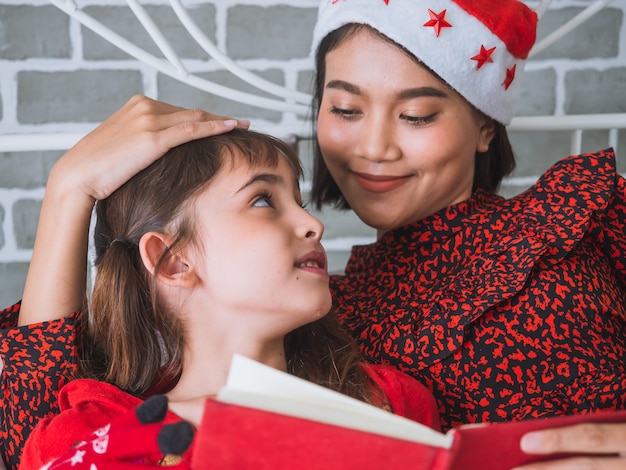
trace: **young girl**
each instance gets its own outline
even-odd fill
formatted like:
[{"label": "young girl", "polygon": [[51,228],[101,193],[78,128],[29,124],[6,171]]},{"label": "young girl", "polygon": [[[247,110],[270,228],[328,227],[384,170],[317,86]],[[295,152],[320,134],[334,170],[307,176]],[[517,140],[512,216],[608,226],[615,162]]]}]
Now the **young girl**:
[{"label": "young girl", "polygon": [[40,418],[58,413],[58,391],[74,375],[76,367],[76,336],[82,337],[76,323],[85,297],[86,261],[89,222],[95,201],[104,198],[135,174],[163,155],[166,150],[190,140],[226,132],[237,126],[246,128],[249,123],[214,115],[200,110],[189,110],[152,100],[142,96],[134,96],[125,105],[68,151],[53,167],[47,182],[33,255],[22,302],[0,312],[0,358],[3,364],[0,399],[0,453],[9,470],[17,467],[24,442]]},{"label": "young girl", "polygon": [[[80,379],[70,382],[60,393],[61,413],[40,423],[27,442],[22,459],[23,468],[35,468],[68,451],[70,446],[139,404],[139,398],[166,391],[172,411],[180,410],[187,419],[199,426],[202,412],[187,414],[188,403],[214,396],[225,383],[232,355],[238,353],[345,394],[432,425],[437,426],[435,404],[421,384],[385,366],[364,366],[328,312],[331,306],[325,254],[321,244],[323,225],[303,209],[298,183],[301,171],[296,155],[280,140],[248,131],[236,130],[220,136],[192,141],[175,148],[96,205],[95,245],[97,274],[89,307],[90,316],[81,350]],[[164,456],[146,456],[147,462],[156,464]],[[191,460],[192,450],[183,458]]]}]

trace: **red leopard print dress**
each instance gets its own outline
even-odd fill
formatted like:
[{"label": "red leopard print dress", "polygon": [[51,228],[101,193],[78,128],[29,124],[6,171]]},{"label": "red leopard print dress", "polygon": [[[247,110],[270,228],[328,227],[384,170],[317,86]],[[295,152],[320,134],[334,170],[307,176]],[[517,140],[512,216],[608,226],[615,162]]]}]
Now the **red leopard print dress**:
[{"label": "red leopard print dress", "polygon": [[556,164],[531,189],[510,200],[478,191],[471,198],[416,223],[393,230],[371,245],[354,247],[344,275],[332,278],[332,288],[341,322],[358,342],[363,353],[372,361],[390,364],[422,381],[436,396],[444,430],[464,423],[518,420],[534,417],[626,408],[626,181],[616,174],[613,151],[606,151],[567,158]]},{"label": "red leopard print dress", "polygon": [[20,305],[17,304],[0,312],[0,357],[2,361],[2,392],[0,396],[0,455],[9,470],[17,468],[24,443],[34,427],[41,418],[58,413],[58,393],[62,386],[69,381],[76,369],[75,326],[76,313],[64,319],[16,328]]}]

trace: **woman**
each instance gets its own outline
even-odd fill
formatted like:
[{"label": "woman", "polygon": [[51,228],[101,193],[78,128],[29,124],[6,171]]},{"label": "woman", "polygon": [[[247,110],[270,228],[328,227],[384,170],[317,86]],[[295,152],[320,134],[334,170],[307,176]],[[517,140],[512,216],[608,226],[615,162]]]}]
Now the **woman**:
[{"label": "woman", "polygon": [[[312,45],[317,67],[316,93],[318,142],[312,196],[318,207],[327,204],[353,209],[364,222],[377,230],[378,241],[370,246],[354,247],[344,275],[333,277],[331,284],[340,322],[359,343],[363,353],[372,360],[391,364],[424,382],[437,398],[444,429],[465,423],[513,420],[626,407],[626,235],[626,182],[616,174],[612,151],[564,160],[548,171],[532,189],[508,201],[493,194],[501,181],[515,166],[505,127],[512,117],[515,90],[527,55],[535,40],[535,14],[519,1],[483,2],[382,2],[373,0],[325,1],[321,5]],[[589,428],[618,430],[599,452],[626,450],[625,425]],[[547,433],[550,449],[580,450],[581,437],[555,445]],[[603,465],[624,465],[623,458],[600,460]]]}]

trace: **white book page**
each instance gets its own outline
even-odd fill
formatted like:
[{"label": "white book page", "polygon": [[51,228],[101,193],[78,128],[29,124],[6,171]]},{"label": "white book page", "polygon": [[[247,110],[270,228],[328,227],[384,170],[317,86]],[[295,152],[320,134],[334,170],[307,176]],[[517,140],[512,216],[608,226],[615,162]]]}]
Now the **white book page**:
[{"label": "white book page", "polygon": [[217,399],[223,402],[265,410],[325,423],[374,433],[416,442],[420,442],[439,447],[448,448],[452,445],[452,436],[437,432],[428,427],[408,419],[398,416],[339,393],[275,369],[239,355],[234,355],[227,383],[218,394]]}]

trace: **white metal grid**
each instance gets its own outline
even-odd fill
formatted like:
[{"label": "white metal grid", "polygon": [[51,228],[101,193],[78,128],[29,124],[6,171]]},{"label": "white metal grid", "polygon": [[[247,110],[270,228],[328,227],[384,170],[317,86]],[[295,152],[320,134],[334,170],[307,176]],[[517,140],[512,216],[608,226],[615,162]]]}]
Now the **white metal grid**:
[{"label": "white metal grid", "polygon": [[[168,0],[179,21],[203,50],[223,67],[239,78],[261,91],[271,94],[274,98],[263,97],[226,87],[189,73],[179,56],[155,24],[138,0],[126,0],[128,6],[162,53],[163,59],[145,51],[86,14],[74,0],[47,0],[52,4],[109,42],[144,64],[191,87],[235,101],[262,108],[285,112],[304,118],[308,115],[311,98],[308,94],[292,90],[267,81],[242,67],[221,52],[197,25],[180,0]],[[620,114],[603,114],[515,117],[509,127],[510,131],[567,131],[571,133],[570,154],[580,153],[583,132],[587,130],[609,130],[609,140],[606,145],[617,149],[619,131],[626,128],[626,113]],[[68,149],[82,137],[85,133],[24,133],[9,135],[0,135],[0,152],[12,152]],[[609,4],[613,0],[593,0],[583,11],[542,40],[537,42],[530,53],[530,58],[544,50]],[[298,138],[310,138],[310,126],[300,121],[293,124],[282,124],[262,130],[284,137],[294,135]],[[350,239],[325,239],[325,245],[328,251],[345,251],[353,244],[370,240]],[[12,251],[10,260],[29,259],[31,250],[18,250],[5,246],[2,252]],[[536,9],[540,19],[548,9],[553,0],[540,0]],[[317,6],[318,0],[302,0],[303,6]],[[522,178],[531,185],[536,176]],[[36,193],[42,197],[43,187]],[[514,185],[519,181],[508,181]]]},{"label": "white metal grid", "polygon": [[[170,5],[181,24],[195,41],[206,53],[234,75],[259,90],[272,94],[275,98],[263,97],[224,86],[188,72],[179,56],[138,0],[125,0],[130,9],[161,52],[164,58],[160,58],[135,45],[83,11],[75,0],[47,0],[52,4],[83,25],[139,61],[166,75],[194,88],[234,101],[266,109],[292,113],[305,118],[310,111],[311,95],[289,89],[266,80],[240,66],[217,48],[197,24],[179,0],[169,0]],[[586,129],[610,129],[610,145],[617,147],[617,130],[626,128],[626,114],[523,117],[514,118],[509,130],[564,130],[572,132],[571,154],[580,152],[582,131]],[[74,133],[37,133],[28,134],[0,135],[0,151],[64,150],[72,146],[83,135]],[[595,0],[569,21],[535,44],[530,53],[529,58],[544,50],[610,4],[614,0]],[[297,134],[301,138],[310,137],[310,126],[296,124],[276,127],[267,130],[281,136]],[[553,0],[541,0],[536,9],[540,19],[548,9]],[[317,0],[303,0],[303,4],[317,5]]]}]

